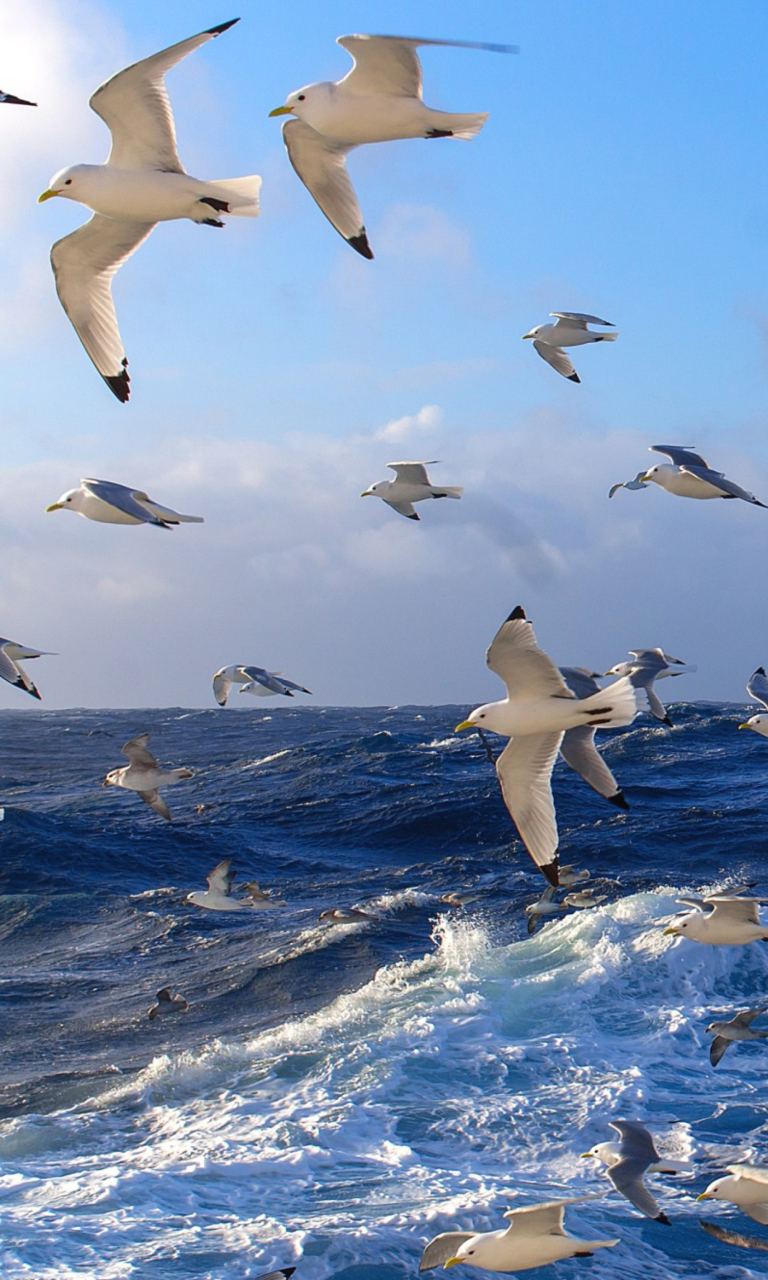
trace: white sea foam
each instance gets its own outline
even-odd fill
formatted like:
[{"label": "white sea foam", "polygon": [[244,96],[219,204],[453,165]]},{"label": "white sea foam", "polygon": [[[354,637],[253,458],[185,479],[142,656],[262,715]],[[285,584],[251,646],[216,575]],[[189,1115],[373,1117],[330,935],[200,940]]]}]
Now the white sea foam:
[{"label": "white sea foam", "polygon": [[[327,1280],[350,1266],[376,1266],[378,1280],[414,1275],[423,1241],[440,1229],[498,1227],[508,1202],[608,1189],[603,1176],[578,1159],[579,1152],[607,1137],[606,1119],[621,1116],[647,1120],[664,1155],[685,1159],[697,1153],[722,1164],[761,1142],[765,1063],[758,1050],[741,1049],[738,1069],[719,1072],[708,1099],[701,1087],[707,1009],[722,1006],[724,983],[745,992],[768,989],[768,959],[763,948],[710,948],[661,938],[662,918],[676,908],[671,894],[645,893],[558,920],[523,941],[508,943],[491,936],[479,917],[439,916],[432,950],[417,960],[386,965],[370,980],[317,1012],[238,1042],[211,1041],[192,1053],[160,1056],[135,1077],[118,1077],[97,1099],[51,1116],[8,1121],[0,1129],[0,1208],[10,1276],[124,1278],[162,1273],[162,1260],[180,1259],[168,1274],[227,1280],[301,1260],[301,1280]],[[698,1261],[699,1215],[688,1185],[658,1179],[653,1188],[679,1229],[667,1237],[613,1196],[572,1209],[572,1225],[623,1238],[612,1257],[589,1262],[589,1277],[675,1277],[692,1280],[718,1272]],[[741,1117],[744,1144],[718,1119],[731,1109]],[[703,1148],[698,1136],[701,1117],[710,1118],[716,1135]]]}]

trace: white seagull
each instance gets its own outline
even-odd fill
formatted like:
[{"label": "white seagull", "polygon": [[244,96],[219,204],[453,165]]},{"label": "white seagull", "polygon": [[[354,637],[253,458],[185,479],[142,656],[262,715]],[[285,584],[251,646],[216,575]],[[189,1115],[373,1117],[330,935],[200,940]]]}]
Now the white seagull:
[{"label": "white seagull", "polygon": [[399,514],[413,520],[421,519],[414,509],[413,504],[422,500],[445,498],[460,499],[463,492],[463,486],[433,486],[429,478],[425,467],[439,464],[435,460],[428,462],[398,462],[386,464],[388,468],[395,471],[396,479],[377,482],[361,493],[360,497],[377,496]]},{"label": "white seagull", "polygon": [[671,727],[673,723],[654,689],[654,680],[666,677],[674,677],[695,672],[697,667],[665,653],[661,648],[648,648],[629,651],[631,660],[618,663],[603,674],[616,678],[624,676],[631,676],[635,686],[643,690],[647,700],[648,708],[654,717]]},{"label": "white seagull", "polygon": [[231,870],[231,859],[227,858],[219,862],[207,876],[208,891],[193,891],[188,894],[186,900],[189,904],[220,912],[238,912],[286,906],[284,901],[273,898],[259,887],[258,882],[253,881],[241,886],[247,895],[245,899],[235,898],[232,893],[233,885],[236,877],[235,872]]},{"label": "white seagull", "polygon": [[[606,1175],[618,1192],[624,1196],[644,1215],[665,1225],[670,1225],[669,1220],[645,1185],[643,1179],[645,1173],[661,1167],[661,1160],[651,1135],[647,1128],[639,1122],[617,1120],[608,1125],[620,1135],[615,1158],[612,1153],[606,1160]],[[600,1159],[604,1158],[601,1148],[610,1144],[600,1144],[600,1148],[594,1148],[584,1156],[597,1155]]]},{"label": "white seagull", "polygon": [[171,1013],[186,1013],[189,1008],[188,1001],[178,993],[174,995],[167,986],[157,992],[157,1004],[148,1009],[148,1017],[150,1021],[159,1016]]},{"label": "white seagull", "polygon": [[532,1205],[508,1211],[503,1215],[510,1223],[507,1229],[481,1233],[461,1232],[445,1232],[433,1238],[424,1249],[419,1266],[420,1272],[440,1266],[447,1268],[460,1263],[500,1272],[514,1272],[531,1269],[568,1258],[590,1256],[596,1249],[612,1247],[619,1243],[618,1239],[598,1240],[585,1240],[569,1235],[564,1228],[564,1210],[569,1205],[595,1197],[574,1197]]},{"label": "white seagull", "polygon": [[768,688],[768,679],[765,670],[762,666],[757,668],[746,684],[748,695],[763,706],[764,711],[754,715],[737,727],[740,729],[750,729],[759,734],[768,737]]},{"label": "white seagull", "polygon": [[669,463],[655,465],[644,472],[639,473],[634,481],[613,485],[609,493],[609,498],[621,487],[633,489],[642,488],[652,482],[674,495],[694,499],[742,499],[754,505],[767,507],[750,493],[725,477],[723,473],[713,470],[702,456],[692,451],[692,446],[660,445],[649,447],[649,451],[658,452],[669,458]]},{"label": "white seagull", "polygon": [[213,676],[213,690],[216,700],[220,706],[225,707],[233,684],[241,685],[239,692],[261,697],[269,697],[277,695],[293,697],[295,691],[311,695],[311,690],[287,679],[278,672],[271,672],[261,668],[236,664],[220,668]]},{"label": "white seagull", "polygon": [[511,738],[495,765],[505,804],[530,855],[551,884],[558,885],[558,833],[551,788],[552,769],[566,730],[584,725],[616,727],[631,723],[637,713],[637,693],[629,678],[622,678],[593,696],[577,700],[551,659],[537,645],[532,626],[518,605],[499,630],[486,654],[487,665],[505,681],[507,695],[504,700],[476,708],[456,729],[487,729]]},{"label": "white seagull", "polygon": [[82,480],[79,488],[66,491],[58,500],[47,507],[46,512],[69,510],[95,522],[130,525],[149,524],[166,529],[181,523],[202,523],[204,518],[180,514],[155,502],[143,491],[109,481],[87,478]]},{"label": "white seagull", "polygon": [[539,900],[525,907],[525,914],[527,918],[527,929],[529,936],[534,934],[541,918],[567,910],[566,905],[554,901],[554,896],[556,892],[556,887],[550,884],[543,891]]},{"label": "white seagull", "polygon": [[523,336],[523,340],[532,338],[534,348],[540,356],[565,378],[577,383],[581,381],[572,364],[562,348],[566,346],[573,346],[606,341],[615,341],[619,336],[617,332],[609,333],[596,333],[588,328],[589,323],[613,328],[612,323],[591,315],[580,313],[564,313],[549,313],[556,318],[556,324],[543,324],[536,327]]},{"label": "white seagull", "polygon": [[353,67],[341,81],[313,83],[290,94],[284,104],[269,113],[271,117],[290,115],[296,117],[283,124],[283,138],[291,165],[330,222],[344,239],[365,258],[373,258],[356,195],[346,169],[346,154],[361,144],[412,138],[474,138],[488,118],[487,113],[457,115],[427,108],[422,101],[422,69],[416,49],[420,46],[469,48],[500,52],[517,52],[514,46],[469,42],[358,34],[340,37],[336,40],[353,58]]},{"label": "white seagull", "polygon": [[739,1011],[729,1021],[714,1021],[706,1027],[706,1032],[713,1034],[714,1038],[710,1046],[710,1058],[712,1066],[716,1067],[730,1046],[737,1041],[758,1040],[768,1038],[768,1032],[752,1029],[751,1024],[756,1018],[768,1010],[768,1003],[764,1005]]},{"label": "white seagull", "polygon": [[222,227],[221,214],[255,217],[259,211],[258,194],[261,183],[259,176],[204,182],[185,173],[178,156],[172,111],[164,81],[164,74],[188,54],[230,28],[237,19],[204,31],[124,69],[102,85],[91,97],[90,106],[105,121],[112,134],[112,149],[105,165],[75,165],[57,172],[38,202],[59,196],[84,204],[94,215],[86,225],[55,243],[50,254],[59,298],[91,360],[117,398],[124,403],[129,397],[128,363],[118,328],[110,284],[115,273],[161,221],[188,218],[197,223]]},{"label": "white seagull", "polygon": [[5,103],[9,104],[22,105],[37,106],[37,104],[28,100],[22,99],[10,93],[0,91],[0,103]]},{"label": "white seagull", "polygon": [[732,1176],[718,1179],[713,1182],[697,1198],[697,1202],[709,1199],[721,1200],[734,1204],[754,1220],[768,1225],[768,1169],[744,1164],[735,1164],[726,1167],[727,1172]]},{"label": "white seagull", "polygon": [[[759,921],[758,907],[765,899],[717,895],[704,897],[701,907],[697,905],[693,911],[684,914],[662,931],[664,935],[677,936],[712,945],[742,945],[759,940],[768,940],[768,928]],[[681,902],[697,902],[700,900],[681,898]]]},{"label": "white seagull", "polygon": [[171,814],[164,800],[160,797],[158,787],[169,786],[194,776],[193,772],[187,768],[161,769],[155,757],[148,749],[149,733],[143,733],[126,743],[120,750],[129,758],[129,765],[112,771],[107,774],[102,785],[111,785],[135,791],[154,811],[171,822]]},{"label": "white seagull", "polygon": [[38,690],[20,664],[20,660],[29,660],[43,656],[56,656],[46,651],[40,651],[20,645],[8,639],[0,638],[0,678],[15,686],[24,690],[40,701],[41,696]]}]

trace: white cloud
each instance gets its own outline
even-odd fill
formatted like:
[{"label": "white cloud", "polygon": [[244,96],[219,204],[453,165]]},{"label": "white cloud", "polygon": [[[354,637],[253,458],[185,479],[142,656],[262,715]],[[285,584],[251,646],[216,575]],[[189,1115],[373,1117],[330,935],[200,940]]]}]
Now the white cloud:
[{"label": "white cloud", "polygon": [[385,441],[399,441],[418,431],[428,432],[443,425],[443,413],[439,406],[432,404],[423,406],[415,415],[405,415],[399,418],[392,420],[374,434],[374,439]]}]

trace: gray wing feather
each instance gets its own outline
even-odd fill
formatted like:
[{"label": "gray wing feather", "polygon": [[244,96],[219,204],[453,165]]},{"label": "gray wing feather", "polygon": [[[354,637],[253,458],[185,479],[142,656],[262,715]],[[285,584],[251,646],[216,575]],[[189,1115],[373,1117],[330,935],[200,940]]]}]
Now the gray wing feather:
[{"label": "gray wing feather", "polygon": [[495,52],[518,53],[517,46],[497,44],[382,35],[355,34],[339,37],[336,42],[348,51],[354,59],[354,66],[342,82],[347,90],[366,95],[372,93],[422,98],[422,70],[416,49],[420,46],[465,48]]},{"label": "gray wing feather", "polygon": [[692,451],[692,447],[671,445],[649,446],[649,451],[659,452],[669,458],[673,465],[690,466],[699,466],[709,470],[709,465],[704,458]]},{"label": "gray wing feather", "polygon": [[645,1160],[647,1165],[658,1162],[660,1158],[655,1146],[652,1136],[645,1126],[638,1122],[626,1121],[611,1121],[608,1125],[618,1133],[620,1140],[620,1151],[622,1158],[626,1157],[636,1161]]},{"label": "gray wing feather", "polygon": [[346,156],[352,146],[338,143],[321,135],[303,120],[291,119],[283,125],[283,139],[289,159],[297,175],[306,187],[322,212],[343,238],[349,241],[365,235],[362,211],[346,168]]},{"label": "gray wing feather", "polygon": [[563,679],[558,669],[546,653],[538,647],[531,622],[514,610],[496,634],[486,654],[486,661],[489,668],[503,679],[510,699],[523,698],[537,695],[573,698],[573,694]]},{"label": "gray wing feather", "polygon": [[588,698],[601,690],[592,674],[582,668],[560,667],[560,672],[569,688],[578,699]]},{"label": "gray wing feather", "polygon": [[395,502],[384,499],[385,503],[402,516],[412,519],[419,520],[420,518],[416,512],[412,503]]},{"label": "gray wing feather", "polygon": [[121,749],[122,753],[127,756],[131,764],[152,768],[157,768],[158,762],[152,753],[148,750],[147,745],[150,737],[150,733],[144,733],[128,741]]},{"label": "gray wing feather", "polygon": [[438,1235],[429,1242],[423,1251],[419,1265],[420,1272],[443,1265],[453,1256],[459,1247],[477,1233],[469,1232],[447,1232]]},{"label": "gray wing feather", "polygon": [[713,1067],[717,1065],[731,1045],[732,1041],[722,1036],[715,1036],[710,1046],[710,1060]]},{"label": "gray wing feather", "polygon": [[137,491],[133,491],[125,486],[112,482],[89,479],[82,483],[94,496],[124,512],[144,522],[166,528],[170,527],[166,523],[155,516],[136,498]]},{"label": "gray wing feather", "polygon": [[147,791],[138,791],[137,793],[143,801],[149,805],[154,811],[167,820],[171,822],[171,814],[165,801],[161,798],[157,789]]},{"label": "gray wing feather", "polygon": [[642,1181],[643,1174],[648,1166],[644,1160],[623,1158],[606,1170],[609,1179],[618,1191],[643,1214],[653,1219],[657,1218],[662,1211],[658,1203]]},{"label": "gray wing feather", "polygon": [[285,682],[275,677],[264,669],[249,666],[240,668],[240,670],[249,677],[251,681],[269,689],[276,694],[285,694]]},{"label": "gray wing feather", "polygon": [[753,1020],[768,1009],[768,1005],[764,1005],[756,1008],[740,1011],[733,1017],[731,1021],[738,1026],[749,1026]]},{"label": "gray wing feather", "polygon": [[768,678],[763,667],[759,667],[750,678],[746,686],[748,695],[768,710]]},{"label": "gray wing feather", "polygon": [[682,470],[713,485],[732,497],[743,499],[755,505],[765,506],[756,497],[725,477],[722,473],[713,471],[709,468],[690,465],[685,465]]},{"label": "gray wing feather", "polygon": [[598,317],[584,313],[566,313],[562,312],[556,313],[554,312],[549,314],[555,318],[573,321],[577,322],[585,328],[589,323],[596,324],[607,327],[615,327],[612,323]]},{"label": "gray wing feather", "polygon": [[555,733],[528,735],[510,740],[496,763],[496,768],[504,801],[521,839],[536,865],[543,868],[555,862],[558,848],[558,833],[550,780],[553,766],[563,734]]},{"label": "gray wing feather", "polygon": [[311,695],[312,691],[305,687],[281,677],[280,680],[281,684],[287,687],[287,688],[302,692]]},{"label": "gray wing feather", "polygon": [[595,728],[585,725],[570,729],[565,732],[560,747],[560,753],[568,765],[578,773],[589,786],[604,798],[610,798],[621,790],[611,771],[605,763],[594,744]]},{"label": "gray wing feather", "polygon": [[570,360],[563,350],[559,347],[534,339],[532,344],[537,353],[559,373],[570,380],[579,380],[574,367]]}]

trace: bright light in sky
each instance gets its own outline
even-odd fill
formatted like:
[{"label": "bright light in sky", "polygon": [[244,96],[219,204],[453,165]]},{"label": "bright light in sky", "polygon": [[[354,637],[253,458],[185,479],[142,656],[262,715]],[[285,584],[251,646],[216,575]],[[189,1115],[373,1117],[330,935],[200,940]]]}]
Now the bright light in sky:
[{"label": "bright light in sky", "polygon": [[[768,603],[763,585],[768,513],[739,502],[688,502],[651,489],[607,497],[609,486],[650,464],[649,444],[692,445],[736,482],[768,502],[768,200],[763,173],[768,8],[761,2],[675,6],[662,1],[535,6],[404,3],[243,5],[241,22],[168,74],[182,164],[201,179],[262,174],[262,217],[230,220],[223,231],[180,222],[161,225],[116,277],[114,293],[132,379],[131,404],[119,405],[91,366],[57,300],[47,255],[51,244],[89,216],[71,201],[34,202],[62,166],[106,159],[109,132],[87,105],[90,92],[125,65],[235,15],[196,0],[160,6],[140,0],[0,0],[3,89],[40,103],[38,109],[0,107],[3,447],[0,486],[2,635],[59,654],[32,664],[46,706],[214,705],[209,679],[217,668],[237,661],[285,671],[324,703],[477,702],[498,690],[482,659],[493,633],[513,606],[522,603],[543,646],[558,662],[605,670],[632,648],[657,645],[699,667],[674,696],[742,700],[745,680],[768,656]],[[362,148],[348,157],[375,260],[363,261],[334,232],[292,170],[270,111],[308,81],[341,78],[351,63],[335,36],[360,31],[518,44],[519,56],[440,48],[422,50],[426,102],[441,109],[491,112],[476,140],[410,141]],[[205,515],[206,524],[173,530],[101,526],[45,507],[87,475],[141,487],[168,506]],[[559,377],[520,337],[556,309],[592,312],[616,323],[619,341],[577,350],[578,387]],[[433,478],[466,488],[462,502],[421,504],[419,525],[358,496],[400,458],[441,459]],[[3,684],[0,707],[39,705]]]}]

